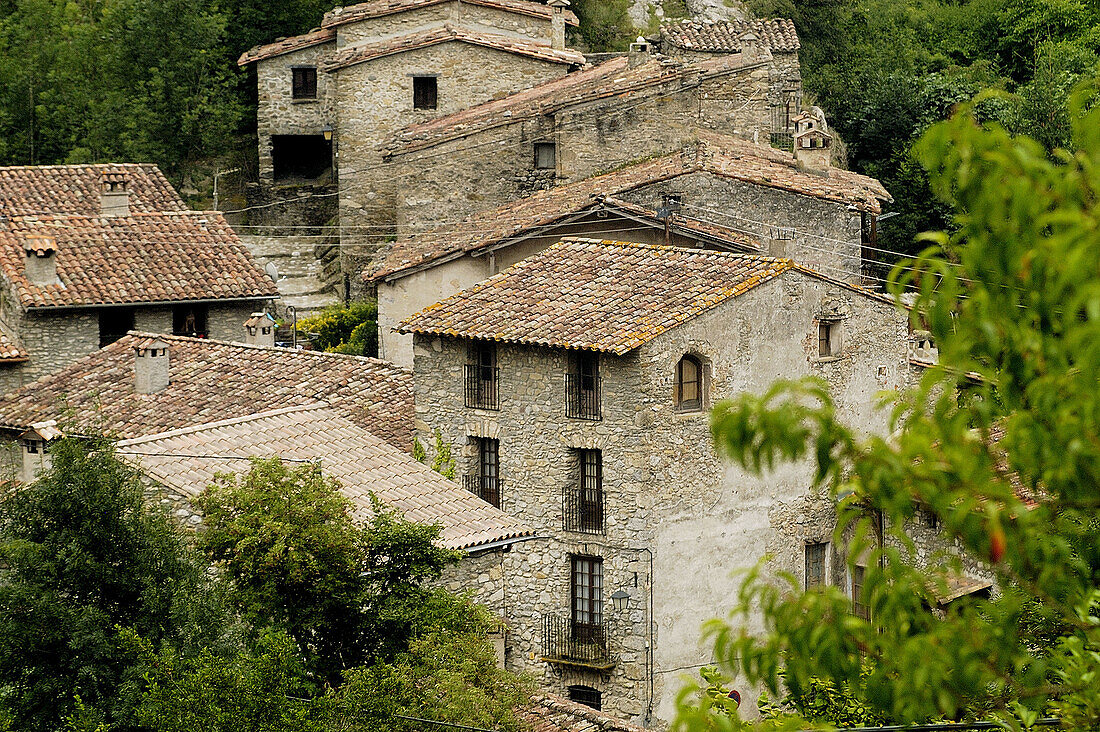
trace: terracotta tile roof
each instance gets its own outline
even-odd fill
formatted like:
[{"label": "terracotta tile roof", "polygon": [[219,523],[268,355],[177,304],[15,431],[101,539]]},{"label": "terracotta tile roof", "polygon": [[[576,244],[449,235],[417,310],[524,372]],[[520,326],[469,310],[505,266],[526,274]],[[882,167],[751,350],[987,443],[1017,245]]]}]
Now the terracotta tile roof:
[{"label": "terracotta tile roof", "polygon": [[[826,176],[803,171],[789,154],[735,138],[697,130],[698,142],[674,153],[628,166],[613,172],[543,191],[488,211],[473,214],[457,225],[419,233],[397,241],[375,265],[364,272],[365,280],[374,281],[463,252],[471,252],[493,245],[527,230],[549,225],[577,212],[599,205],[598,195],[619,207],[630,206],[624,202],[616,202],[614,197],[637,187],[693,173],[702,172],[855,206],[859,209],[875,213],[881,210],[879,199],[890,200],[889,195],[877,180],[853,172],[834,169]],[[759,245],[752,237],[714,223],[677,215],[674,220],[681,228],[750,249]],[[641,215],[652,215],[656,213],[636,210]]]},{"label": "terracotta tile roof", "polygon": [[662,48],[668,45],[688,50],[719,53],[740,52],[742,44],[739,38],[748,31],[757,36],[762,46],[779,53],[796,52],[801,46],[793,21],[788,19],[733,20],[706,23],[695,20],[686,20],[661,26],[659,35]]},{"label": "terracotta tile roof", "polygon": [[[455,0],[372,0],[347,7],[338,7],[325,14],[322,24],[322,28],[329,28],[369,18],[403,12],[453,1]],[[483,6],[536,17],[543,17],[549,20],[551,16],[551,10],[547,5],[529,0],[461,0],[466,3]],[[566,23],[574,26],[579,25],[577,17],[572,11],[565,10]]]},{"label": "terracotta tile roof", "polygon": [[630,69],[627,57],[617,57],[513,94],[422,123],[409,126],[396,133],[386,145],[389,154],[402,154],[473,134],[480,131],[556,112],[561,109],[601,99],[649,91],[666,83],[693,83],[694,79],[710,78],[731,73],[744,68],[739,53],[686,65],[660,56]]},{"label": "terracotta tile roof", "polygon": [[[635,164],[610,173],[542,191],[491,210],[476,213],[463,219],[458,225],[419,233],[396,241],[384,257],[364,273],[364,280],[375,281],[463,252],[473,252],[499,243],[511,237],[552,225],[585,210],[599,207],[616,208],[656,220],[656,212],[618,200],[615,196],[640,186],[673,178],[699,169],[691,162],[685,163],[685,153],[676,153]],[[757,248],[760,244],[751,237],[728,228],[681,216],[675,216],[676,227],[719,240],[747,251]]]},{"label": "terracotta tile roof", "polygon": [[[0,396],[0,428],[21,430],[36,422],[52,419],[72,422],[76,429],[105,431],[123,438],[133,438],[185,427],[250,415],[258,412],[325,401],[360,426],[398,448],[411,453],[413,430],[412,373],[381,360],[336,354],[256,346],[202,339],[135,332],[55,373]],[[145,338],[158,338],[169,344],[170,382],[166,388],[153,394],[134,393],[134,348]]]},{"label": "terracotta tile roof", "polygon": [[993,581],[980,579],[961,574],[951,573],[939,578],[942,582],[935,580],[929,580],[928,589],[930,593],[940,605],[946,605],[959,598],[989,589],[993,586]]},{"label": "terracotta tile roof", "polygon": [[0,167],[0,217],[67,214],[95,216],[101,213],[101,195],[104,177],[125,180],[129,191],[130,211],[136,213],[186,210],[186,206],[176,191],[156,166],[151,164],[113,164]]},{"label": "terracotta tile roof", "polygon": [[339,51],[320,65],[322,71],[330,72],[385,56],[448,42],[462,42],[491,48],[555,63],[578,65],[585,63],[583,55],[571,49],[555,50],[547,43],[498,34],[477,31],[448,24],[419,32],[386,39],[375,43],[358,44]]},{"label": "terracotta tile roof", "polygon": [[403,333],[439,334],[556,347],[597,350],[622,355],[731,298],[741,294],[795,267],[791,260],[703,250],[573,238],[562,241],[479,284],[427,308],[405,320],[397,330]]},{"label": "terracotta tile roof", "polygon": [[611,715],[591,708],[585,705],[558,697],[546,695],[533,697],[531,704],[518,712],[518,716],[526,723],[531,732],[643,732],[643,727],[618,719]]},{"label": "terracotta tile roof", "polygon": [[[266,298],[278,296],[276,286],[254,260],[220,213],[182,211],[170,213],[139,213],[129,216],[108,217],[70,216],[17,217],[0,226],[0,272],[13,285],[24,308],[215,299]],[[26,277],[25,248],[49,238],[55,242],[59,285],[34,285]]]},{"label": "terracotta tile roof", "polygon": [[18,341],[4,330],[0,327],[0,363],[18,363],[28,360],[29,354]]},{"label": "terracotta tile roof", "polygon": [[[162,485],[190,498],[198,495],[220,472],[243,473],[249,469],[248,457],[280,457],[289,461],[318,461],[324,474],[340,481],[342,493],[352,501],[355,519],[366,522],[373,514],[371,493],[413,522],[442,525],[441,544],[452,549],[470,549],[487,543],[532,536],[535,532],[524,523],[496,508],[353,422],[338,410],[323,403],[257,413],[245,417],[186,428],[117,443],[119,454],[136,463]],[[237,460],[208,458],[203,456],[237,456]]]},{"label": "terracotta tile roof", "polygon": [[333,41],[336,37],[336,30],[328,28],[318,28],[301,35],[279,39],[274,42],[256,46],[243,53],[236,63],[241,66],[296,51]]}]

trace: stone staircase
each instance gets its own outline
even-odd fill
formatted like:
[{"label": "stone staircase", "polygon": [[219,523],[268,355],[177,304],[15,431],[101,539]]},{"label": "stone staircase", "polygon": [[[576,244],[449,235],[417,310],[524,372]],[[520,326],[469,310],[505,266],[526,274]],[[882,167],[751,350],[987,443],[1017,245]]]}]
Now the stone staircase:
[{"label": "stone staircase", "polygon": [[339,289],[322,261],[315,252],[316,240],[308,237],[282,236],[240,236],[241,240],[260,264],[266,267],[270,262],[276,268],[279,276],[277,286],[284,305],[291,305],[297,310],[299,318],[330,305],[340,302]]}]

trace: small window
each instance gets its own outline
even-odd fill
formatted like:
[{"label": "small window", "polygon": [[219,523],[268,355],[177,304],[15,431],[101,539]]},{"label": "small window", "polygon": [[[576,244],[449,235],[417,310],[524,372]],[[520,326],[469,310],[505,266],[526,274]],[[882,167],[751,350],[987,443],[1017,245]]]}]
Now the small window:
[{"label": "small window", "polygon": [[135,326],[135,311],[130,308],[110,308],[99,311],[99,348],[105,347],[126,335],[127,331],[134,330]]},{"label": "small window", "polygon": [[599,365],[598,353],[580,350],[570,356],[569,371],[566,375],[566,417],[593,420],[601,420],[601,409]]},{"label": "small window", "polygon": [[315,67],[296,67],[292,69],[292,99],[317,99],[317,72]]},{"label": "small window", "polygon": [[597,710],[601,710],[601,691],[592,687],[583,685],[570,685],[568,688],[568,698],[572,701],[580,703]]},{"label": "small window", "polygon": [[839,356],[841,352],[840,335],[840,322],[833,320],[820,320],[818,326],[819,356],[824,357],[834,357]]},{"label": "small window", "polygon": [[563,506],[563,530],[600,534],[604,529],[604,494],[602,484],[602,452],[597,449],[579,449],[577,453],[578,476],[573,485],[566,488]]},{"label": "small window", "polygon": [[38,454],[39,451],[38,446],[38,442],[34,440],[29,440],[25,442],[26,446],[26,452],[30,454]]},{"label": "small window", "polygon": [[857,565],[852,567],[851,578],[851,582],[853,609],[853,614],[866,620],[870,620],[871,616],[870,607],[864,595],[865,567]]},{"label": "small window", "polygon": [[825,585],[826,581],[826,563],[827,543],[810,543],[805,546],[805,586],[807,590]]},{"label": "small window", "polygon": [[556,169],[556,144],[552,142],[542,142],[534,144],[535,162],[535,168],[542,170],[551,170]]},{"label": "small window", "polygon": [[203,305],[184,305],[173,308],[173,335],[207,338],[207,308]]},{"label": "small window", "polygon": [[602,557],[575,555],[571,557],[572,586],[571,591],[571,614],[572,636],[576,642],[598,642],[602,634],[603,584]]},{"label": "small window", "polygon": [[468,362],[465,369],[465,403],[467,407],[487,409],[499,409],[498,391],[499,371],[497,367],[495,342],[471,341],[468,354]]},{"label": "small window", "polygon": [[703,407],[703,368],[700,360],[692,356],[686,355],[677,363],[675,379],[675,396],[676,410],[684,412],[701,411]]},{"label": "small window", "polygon": [[499,440],[488,438],[475,438],[478,451],[478,461],[476,471],[474,475],[467,476],[467,489],[476,494],[483,500],[499,508],[501,507],[501,495],[499,477]]},{"label": "small window", "polygon": [[413,79],[413,105],[415,109],[424,109],[433,110],[437,108],[437,98],[438,94],[437,79],[435,76],[415,76]]}]

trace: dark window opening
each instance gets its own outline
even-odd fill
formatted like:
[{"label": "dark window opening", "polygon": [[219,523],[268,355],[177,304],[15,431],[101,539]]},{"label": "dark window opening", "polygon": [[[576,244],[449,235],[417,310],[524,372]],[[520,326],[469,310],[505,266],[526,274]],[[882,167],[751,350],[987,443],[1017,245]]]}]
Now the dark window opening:
[{"label": "dark window opening", "polygon": [[857,565],[852,568],[852,574],[851,578],[852,590],[853,614],[866,620],[870,620],[871,616],[870,607],[864,595],[865,567]]},{"label": "dark window opening", "polygon": [[487,438],[475,438],[478,446],[478,463],[476,473],[466,477],[466,487],[483,500],[499,508],[501,507],[501,495],[499,477],[499,440]]},{"label": "dark window opening", "polygon": [[594,420],[600,420],[602,416],[601,408],[599,362],[597,353],[581,351],[570,356],[569,373],[566,374],[566,417]]},{"label": "dark window opening", "polygon": [[413,105],[414,109],[424,109],[433,110],[437,108],[438,94],[437,78],[433,76],[415,76],[413,79]]},{"label": "dark window opening", "polygon": [[173,335],[186,336],[204,338],[208,337],[207,326],[207,306],[198,304],[177,306],[173,310]]},{"label": "dark window opening", "polygon": [[838,356],[840,351],[839,344],[839,321],[820,320],[818,330],[819,356],[826,357]]},{"label": "dark window opening", "polygon": [[575,555],[571,557],[572,586],[571,591],[571,622],[573,638],[579,642],[600,642],[602,629],[603,585],[602,559],[598,557]]},{"label": "dark window opening", "polygon": [[498,386],[499,370],[497,366],[495,343],[482,341],[472,341],[469,348],[467,364],[465,368],[465,404],[468,408],[499,409]]},{"label": "dark window opening", "polygon": [[568,698],[572,701],[580,703],[599,711],[602,709],[601,702],[601,691],[592,687],[583,685],[570,685],[568,688]]},{"label": "dark window opening", "polygon": [[577,451],[578,461],[578,478],[574,484],[565,489],[563,508],[563,526],[565,530],[589,533],[602,533],[604,529],[604,494],[602,486],[602,455],[599,449],[581,449]]},{"label": "dark window opening", "polygon": [[292,99],[317,99],[317,71],[315,67],[296,67],[292,69]]},{"label": "dark window opening", "polygon": [[120,339],[129,331],[135,329],[135,311],[131,308],[112,308],[99,311],[99,348],[104,347]]},{"label": "dark window opening", "polygon": [[272,158],[273,172],[275,180],[300,179],[313,180],[328,172],[332,165],[332,152],[331,141],[326,141],[324,135],[273,135],[271,139],[272,143]]},{"label": "dark window opening", "polygon": [[807,590],[816,587],[825,585],[826,559],[827,543],[814,543],[806,545],[805,551],[805,586]]},{"label": "dark window opening", "polygon": [[556,144],[552,142],[541,142],[534,145],[535,161],[535,168],[545,170],[556,169]]},{"label": "dark window opening", "polygon": [[701,362],[693,356],[685,355],[677,364],[675,380],[675,402],[677,410],[682,412],[701,411],[703,407],[703,368]]}]

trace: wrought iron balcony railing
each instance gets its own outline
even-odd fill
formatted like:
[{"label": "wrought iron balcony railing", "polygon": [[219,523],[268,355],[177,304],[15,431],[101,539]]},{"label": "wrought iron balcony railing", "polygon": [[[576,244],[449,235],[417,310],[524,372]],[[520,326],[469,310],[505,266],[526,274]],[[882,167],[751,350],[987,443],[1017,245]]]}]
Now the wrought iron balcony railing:
[{"label": "wrought iron balcony railing", "polygon": [[604,533],[604,496],[602,488],[587,488],[575,485],[570,485],[563,489],[563,529],[569,531],[598,534]]},{"label": "wrought iron balcony railing", "polygon": [[495,367],[488,367],[468,363],[465,367],[465,406],[475,408],[498,410],[499,406],[498,384],[499,380],[499,369]]},{"label": "wrought iron balcony railing", "polygon": [[477,475],[465,475],[464,482],[466,489],[473,493],[483,500],[499,508],[501,505],[501,496],[500,481],[498,477],[493,477]]},{"label": "wrought iron balcony railing", "polygon": [[552,614],[543,614],[542,619],[542,656],[546,661],[604,669],[613,668],[614,662],[610,649],[610,624],[606,621],[595,623],[577,623],[570,618]]},{"label": "wrought iron balcony railing", "polygon": [[565,374],[566,390],[566,417],[598,421],[602,419],[601,406],[601,379],[597,376],[582,376],[574,374]]}]

